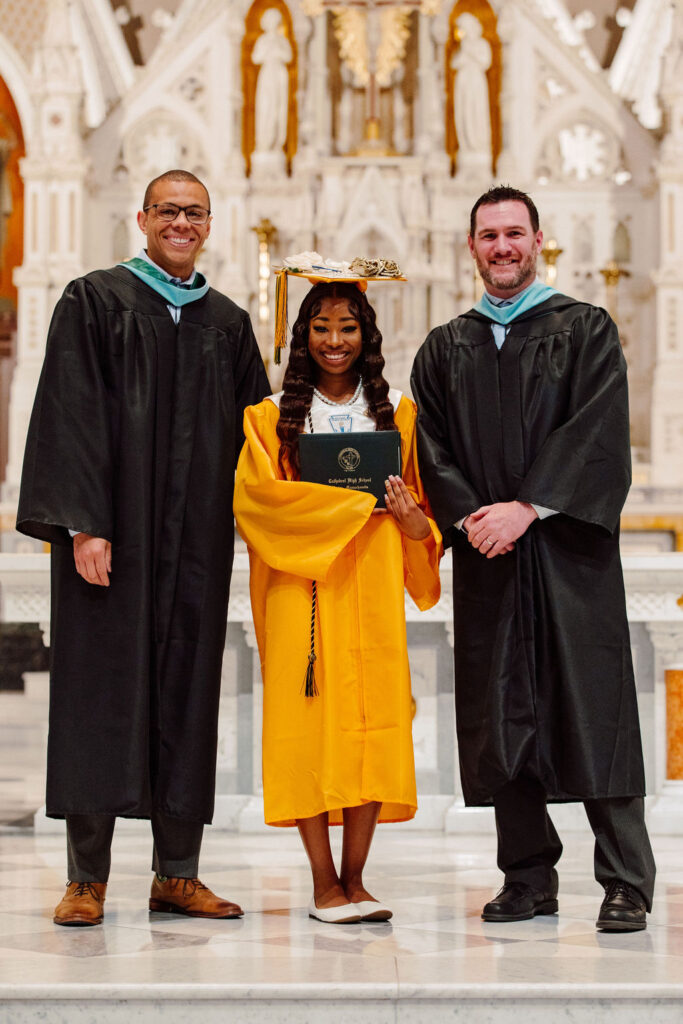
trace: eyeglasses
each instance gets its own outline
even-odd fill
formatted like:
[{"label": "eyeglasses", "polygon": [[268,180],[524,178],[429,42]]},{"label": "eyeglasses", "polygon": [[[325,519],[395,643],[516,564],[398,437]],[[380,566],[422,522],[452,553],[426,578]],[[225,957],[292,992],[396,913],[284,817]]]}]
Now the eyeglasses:
[{"label": "eyeglasses", "polygon": [[181,212],[185,213],[186,218],[190,224],[199,225],[203,225],[208,221],[211,211],[198,206],[192,206],[184,207],[168,203],[155,203],[143,208],[143,213],[155,208],[157,217],[164,221],[171,222],[175,220]]}]

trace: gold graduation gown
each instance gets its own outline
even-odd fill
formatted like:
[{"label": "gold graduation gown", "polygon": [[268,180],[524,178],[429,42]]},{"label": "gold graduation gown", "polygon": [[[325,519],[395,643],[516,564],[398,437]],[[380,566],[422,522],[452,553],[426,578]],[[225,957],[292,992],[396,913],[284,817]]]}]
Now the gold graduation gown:
[{"label": "gold graduation gown", "polygon": [[[263,713],[263,772],[265,821],[283,827],[328,810],[330,824],[342,823],[342,808],[373,801],[381,802],[380,822],[412,819],[417,807],[412,738],[411,694],[404,608],[404,585],[421,611],[432,607],[440,597],[438,563],[442,552],[440,532],[430,517],[431,534],[425,541],[412,541],[401,532],[391,515],[370,516],[376,500],[361,492],[284,479],[278,467],[277,405],[268,399],[245,410],[244,429],[246,440],[236,472],[235,512],[238,528],[249,548],[251,600],[264,684]],[[403,479],[418,504],[430,515],[417,468],[414,403],[402,396],[394,417],[401,434]],[[319,696],[306,699],[302,691],[310,644],[311,580],[317,580],[318,605],[315,670]]]}]

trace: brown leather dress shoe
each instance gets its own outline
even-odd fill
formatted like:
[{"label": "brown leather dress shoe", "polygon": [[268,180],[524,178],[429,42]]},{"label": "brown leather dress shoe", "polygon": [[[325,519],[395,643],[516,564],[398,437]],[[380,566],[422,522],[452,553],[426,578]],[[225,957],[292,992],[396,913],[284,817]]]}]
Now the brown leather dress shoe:
[{"label": "brown leather dress shoe", "polygon": [[191,879],[172,877],[161,879],[156,874],[153,879],[149,903],[149,911],[179,914],[193,917],[214,918],[240,918],[243,914],[242,908],[217,896],[197,878]]},{"label": "brown leather dress shoe", "polygon": [[71,926],[89,926],[101,924],[103,918],[103,907],[107,885],[106,883],[86,882],[68,882],[65,894],[55,910],[53,920],[55,924]]}]

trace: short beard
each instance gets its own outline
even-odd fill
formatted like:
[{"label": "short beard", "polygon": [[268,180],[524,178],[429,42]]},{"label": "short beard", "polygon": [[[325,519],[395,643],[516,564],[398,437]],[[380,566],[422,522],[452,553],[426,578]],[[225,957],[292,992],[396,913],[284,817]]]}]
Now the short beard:
[{"label": "short beard", "polygon": [[497,281],[491,269],[480,260],[479,256],[475,254],[475,262],[480,275],[484,283],[496,288],[512,291],[520,289],[527,281],[535,279],[537,271],[537,252],[535,251],[524,258],[518,267],[517,274],[510,280],[502,282]]}]

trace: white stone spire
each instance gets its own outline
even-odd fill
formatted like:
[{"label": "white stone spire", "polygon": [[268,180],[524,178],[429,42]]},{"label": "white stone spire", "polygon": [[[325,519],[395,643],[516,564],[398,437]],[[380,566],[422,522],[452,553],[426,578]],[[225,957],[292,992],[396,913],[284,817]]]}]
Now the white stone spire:
[{"label": "white stone spire", "polygon": [[18,299],[17,361],[11,388],[9,430],[9,457],[4,492],[5,500],[13,500],[17,495],[29,418],[42,362],[49,321],[56,301],[68,281],[82,273],[83,230],[82,219],[84,181],[87,165],[83,152],[81,121],[83,98],[79,57],[72,36],[69,0],[51,0],[42,40],[34,56],[32,93],[35,115],[34,132],[27,142],[27,154],[21,169],[25,184],[25,244],[23,265],[15,271]]}]

